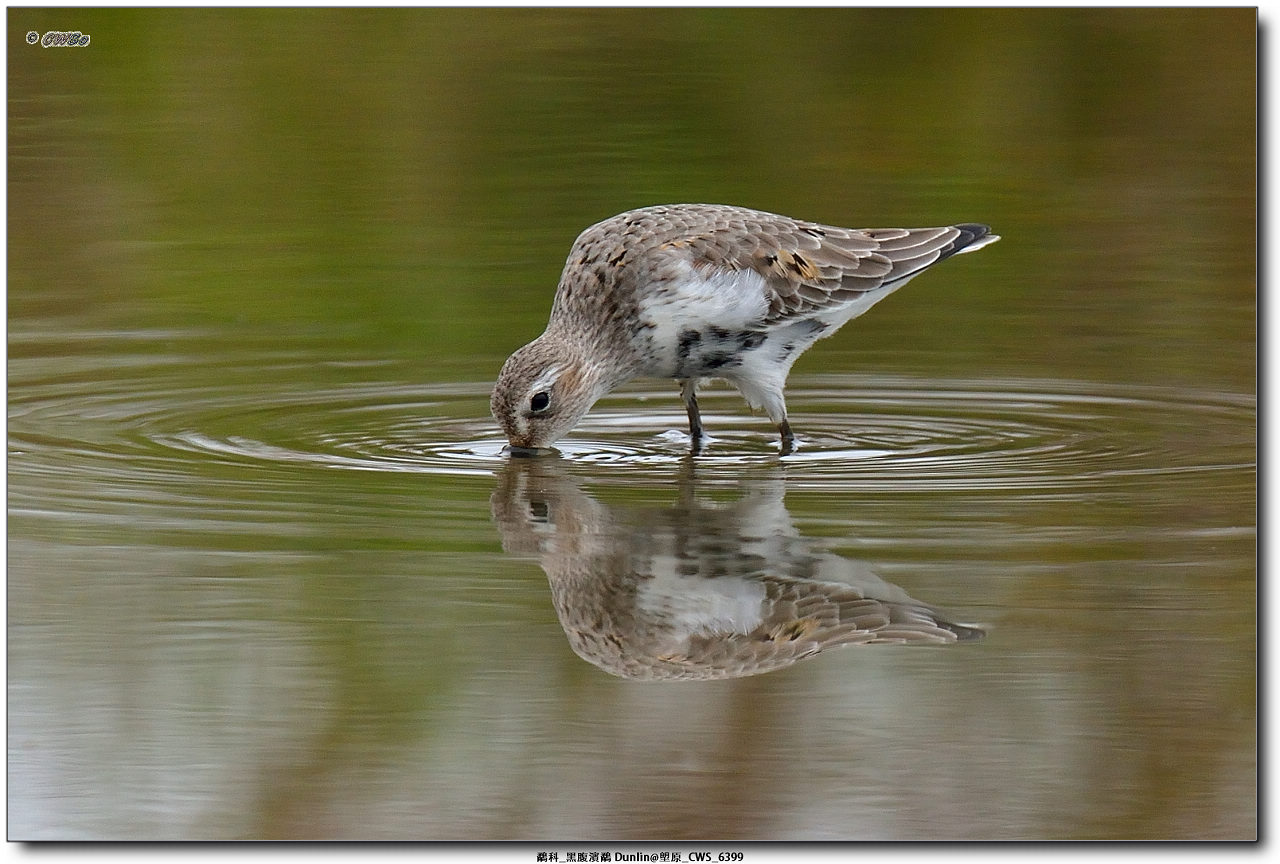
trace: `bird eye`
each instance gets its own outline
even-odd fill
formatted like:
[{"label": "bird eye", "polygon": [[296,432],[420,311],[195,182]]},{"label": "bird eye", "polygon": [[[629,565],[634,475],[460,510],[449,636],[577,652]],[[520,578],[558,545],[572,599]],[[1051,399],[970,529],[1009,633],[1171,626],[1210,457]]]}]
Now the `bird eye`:
[{"label": "bird eye", "polygon": [[540,391],[532,395],[530,402],[530,409],[532,413],[540,413],[544,411],[549,407],[551,400],[550,394],[546,391]]}]

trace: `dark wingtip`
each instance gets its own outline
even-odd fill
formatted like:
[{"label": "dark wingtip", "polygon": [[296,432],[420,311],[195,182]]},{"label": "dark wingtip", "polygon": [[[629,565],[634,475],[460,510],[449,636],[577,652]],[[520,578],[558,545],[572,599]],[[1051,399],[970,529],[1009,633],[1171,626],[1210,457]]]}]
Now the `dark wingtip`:
[{"label": "dark wingtip", "polygon": [[983,639],[987,634],[987,628],[974,624],[961,624],[946,622],[940,625],[955,634],[958,641],[975,641]]},{"label": "dark wingtip", "polygon": [[958,245],[962,247],[968,245],[974,241],[989,234],[991,230],[989,225],[978,223],[963,223],[952,226],[961,231],[961,237],[956,241]]},{"label": "dark wingtip", "polygon": [[942,254],[938,260],[941,260],[964,251],[970,247],[980,248],[990,242],[994,242],[1001,238],[992,234],[990,226],[980,223],[962,223],[952,226],[961,233]]}]

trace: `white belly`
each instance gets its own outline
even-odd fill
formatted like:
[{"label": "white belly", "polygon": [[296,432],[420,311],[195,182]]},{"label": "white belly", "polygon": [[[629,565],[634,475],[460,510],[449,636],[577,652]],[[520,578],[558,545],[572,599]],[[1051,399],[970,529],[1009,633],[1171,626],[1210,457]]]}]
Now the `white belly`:
[{"label": "white belly", "polygon": [[[732,351],[741,340],[739,335],[761,330],[761,324],[768,308],[765,279],[752,271],[716,271],[704,273],[686,264],[680,277],[655,287],[639,305],[646,362],[645,374],[660,377],[681,378],[700,363],[690,360],[690,354],[706,358],[714,366],[717,357]],[[698,334],[697,344],[691,344],[692,334]]]}]

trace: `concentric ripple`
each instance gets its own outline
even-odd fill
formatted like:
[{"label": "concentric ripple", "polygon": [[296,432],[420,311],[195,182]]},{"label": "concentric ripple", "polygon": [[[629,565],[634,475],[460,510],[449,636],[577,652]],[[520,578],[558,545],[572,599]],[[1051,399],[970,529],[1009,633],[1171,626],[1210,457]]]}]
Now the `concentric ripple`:
[{"label": "concentric ripple", "polygon": [[[788,391],[792,422],[800,437],[799,451],[780,458],[772,427],[727,389],[711,389],[703,398],[704,418],[712,441],[694,462],[702,476],[731,478],[745,466],[783,464],[789,483],[815,490],[1041,490],[1082,494],[1113,484],[1178,474],[1206,477],[1231,472],[1251,477],[1255,469],[1256,403],[1252,395],[1062,380],[940,380],[929,378],[827,375],[794,378]],[[19,358],[11,366],[9,432],[11,501],[75,480],[83,485],[108,476],[113,484],[190,472],[193,466],[231,465],[277,472],[308,469],[490,476],[509,456],[488,408],[488,381],[418,385],[409,370],[390,365],[354,365],[316,385],[294,372],[315,362],[285,355],[257,357],[250,365],[210,375],[195,357],[143,356],[116,360],[108,376],[85,364],[51,373],[47,363]],[[689,463],[684,414],[673,388],[654,383],[651,389],[632,389],[606,397],[559,448],[562,457],[603,477],[635,482],[666,482],[675,468]]]}]

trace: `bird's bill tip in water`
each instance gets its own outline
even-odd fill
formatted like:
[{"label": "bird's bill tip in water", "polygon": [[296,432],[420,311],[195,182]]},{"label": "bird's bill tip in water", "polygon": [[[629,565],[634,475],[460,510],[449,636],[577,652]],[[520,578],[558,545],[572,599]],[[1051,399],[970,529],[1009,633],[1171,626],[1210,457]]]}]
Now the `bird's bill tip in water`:
[{"label": "bird's bill tip in water", "polygon": [[503,448],[503,452],[514,458],[534,458],[542,456],[552,455],[557,452],[555,448],[545,447],[526,447],[512,444],[508,444]]}]

